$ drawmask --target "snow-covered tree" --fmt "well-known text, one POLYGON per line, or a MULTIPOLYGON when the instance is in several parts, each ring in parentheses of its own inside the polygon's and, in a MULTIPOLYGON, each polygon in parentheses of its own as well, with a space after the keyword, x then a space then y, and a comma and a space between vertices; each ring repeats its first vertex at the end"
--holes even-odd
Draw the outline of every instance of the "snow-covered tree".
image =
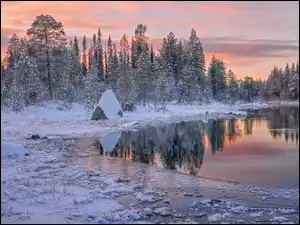
POLYGON ((193 100, 201 100, 201 96, 202 96, 205 83, 204 84, 205 78, 205 59, 202 44, 200 40, 196 34, 196 32, 193 28, 187 44, 188 64, 190 68, 188 68, 192 74, 192 75, 196 81, 194 85, 192 85, 192 90, 191 90, 193 97, 194 95, 193 100))
POLYGON ((88 51, 88 59, 87 70, 91 70, 92 66, 92 65, 95 61, 96 60, 93 55, 93 50, 94 52, 93 46, 92 44, 88 51))
POLYGON ((175 37, 174 33, 171 32, 163 40, 162 48, 159 50, 161 58, 161 74, 159 78, 162 81, 166 82, 166 91, 165 95, 167 95, 167 100, 173 100, 176 93, 178 81, 176 83, 177 75, 177 40, 175 37))
POLYGON ((214 99, 218 101, 222 101, 224 99, 223 96, 226 91, 226 70, 224 62, 220 60, 215 58, 213 55, 211 63, 209 67, 208 74, 209 79, 211 82, 211 87, 214 99))
POLYGON ((84 34, 82 44, 82 70, 83 76, 86 76, 87 72, 87 57, 86 53, 87 49, 87 44, 86 37, 84 34))
POLYGON ((291 76, 289 82, 290 80, 288 87, 289 85, 289 90, 291 98, 294 99, 299 99, 299 73, 297 73, 297 70, 294 63, 292 65, 291 72, 291 76))
POLYGON ((136 68, 134 71, 134 88, 136 99, 138 102, 142 102, 145 107, 149 84, 149 76, 151 73, 151 69, 150 71, 151 66, 149 50, 149 48, 148 44, 144 44, 142 47, 141 52, 141 56, 140 54, 136 63, 136 68))
POLYGON ((91 70, 89 71, 87 75, 84 79, 84 84, 85 82, 84 89, 84 99, 85 107, 89 109, 93 109, 95 105, 99 102, 101 94, 102 93, 105 91, 103 85, 98 76, 99 70, 98 72, 98 68, 93 65, 91 70))
POLYGON ((16 79, 14 78, 12 81, 11 89, 9 91, 9 105, 13 108, 11 109, 17 112, 19 112, 24 108, 24 104, 23 93, 22 86, 18 84, 16 79))
POLYGON ((112 40, 110 34, 109 37, 107 47, 108 58, 107 59, 107 78, 106 76, 107 82, 115 94, 116 91, 119 74, 118 71, 118 58, 117 54, 116 45, 112 43, 112 40))
POLYGON ((98 75, 101 81, 102 80, 103 82, 104 78, 104 70, 103 59, 103 55, 102 38, 102 34, 100 30, 100 28, 99 27, 97 35, 96 50, 97 50, 98 70, 99 71, 98 75))
POLYGON ((6 105, 7 101, 8 93, 9 89, 7 87, 7 83, 6 78, 7 80, 6 73, 3 63, 3 61, 1 58, 1 106, 6 105))
POLYGON ((132 68, 135 69, 136 69, 136 64, 138 59, 142 52, 142 50, 147 42, 149 38, 146 35, 147 30, 147 26, 142 24, 138 24, 135 30, 135 36, 133 37, 132 38, 131 52, 131 56, 132 68))
POLYGON ((232 70, 230 70, 228 71, 226 76, 227 76, 228 83, 227 94, 229 99, 228 99, 231 104, 234 104, 236 102, 238 95, 238 84, 235 77, 234 72, 233 74, 232 70))
MULTIPOLYGON (((39 71, 43 74, 44 70, 47 75, 46 80, 47 78, 49 94, 50 99, 53 99, 53 75, 52 73, 56 72, 55 69, 59 63, 61 63, 60 57, 62 56, 62 52, 66 44, 65 32, 63 26, 61 22, 57 22, 53 17, 49 15, 42 15, 36 17, 30 28, 26 31, 29 38, 29 43, 31 44, 31 48, 34 49, 35 55, 38 60, 38 62, 41 66, 46 65, 46 68, 43 68, 43 71, 39 71)), ((38 68, 41 69, 41 67, 38 68)))
POLYGON ((120 41, 119 62, 119 67, 118 69, 120 73, 120 76, 118 80, 118 85, 117 83, 118 88, 119 98, 124 102, 128 102, 131 98, 132 81, 131 78, 131 70, 129 54, 130 47, 129 46, 128 40, 126 35, 124 34, 121 39, 120 41))
POLYGON ((36 59, 27 55, 23 55, 25 56, 22 56, 16 68, 15 74, 15 78, 17 81, 17 85, 21 88, 23 97, 22 98, 24 102, 25 106, 27 106, 30 104, 34 104, 38 103, 43 95, 44 95, 43 90, 43 86, 41 81, 40 78, 41 77, 39 72, 36 59))
POLYGON ((211 88, 211 83, 208 77, 207 79, 206 77, 204 90, 203 92, 204 102, 207 104, 212 100, 213 96, 211 88))

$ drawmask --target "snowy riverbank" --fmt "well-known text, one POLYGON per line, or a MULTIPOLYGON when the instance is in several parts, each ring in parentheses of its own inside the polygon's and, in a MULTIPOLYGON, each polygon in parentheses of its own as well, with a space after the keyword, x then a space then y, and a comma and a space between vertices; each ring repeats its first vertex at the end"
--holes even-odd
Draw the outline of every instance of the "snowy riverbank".
MULTIPOLYGON (((175 122, 183 120, 205 120, 209 119, 235 117, 241 118, 246 116, 246 112, 241 110, 249 108, 259 108, 272 107, 279 104, 277 103, 260 104, 258 103, 233 105, 233 106, 216 103, 207 105, 185 105, 167 104, 165 112, 157 112, 152 108, 148 106, 144 107, 140 106, 133 112, 125 112, 124 117, 117 121, 90 121, 92 112, 84 109, 84 107, 78 104, 73 104, 70 109, 65 109, 60 101, 51 103, 46 103, 40 107, 29 107, 19 113, 12 112, 4 109, 1 110, 1 130, 2 140, 24 140, 28 135, 37 133, 42 136, 54 137, 58 137, 62 136, 71 137, 88 136, 96 133, 103 134, 120 130, 129 129, 133 128, 139 124, 154 124, 162 122, 175 122)), ((299 105, 299 103, 291 102, 293 103, 279 103, 283 105, 299 105)))

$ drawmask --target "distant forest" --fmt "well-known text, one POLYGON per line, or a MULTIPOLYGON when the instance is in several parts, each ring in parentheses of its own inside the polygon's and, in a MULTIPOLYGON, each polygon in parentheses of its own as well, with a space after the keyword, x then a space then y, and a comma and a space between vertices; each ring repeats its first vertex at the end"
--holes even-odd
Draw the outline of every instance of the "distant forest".
POLYGON ((107 43, 103 43, 101 30, 92 36, 92 43, 88 46, 87 37, 83 35, 83 41, 79 44, 76 36, 68 43, 62 23, 57 21, 52 16, 43 14, 35 18, 24 39, 15 34, 10 38, 6 54, 1 61, 1 106, 10 107, 17 112, 30 105, 41 105, 44 101, 55 100, 62 100, 67 104, 77 102, 91 108, 98 103, 101 93, 108 89, 112 89, 121 103, 147 104, 152 103, 157 110, 163 109, 167 102, 204 104, 214 100, 222 103, 231 104, 243 102, 282 100, 299 100, 299 63, 288 65, 283 69, 274 67, 266 81, 249 78, 237 79, 233 71, 226 68, 226 64, 220 59, 213 57, 207 70, 205 56, 201 41, 197 35, 196 31, 192 29, 189 38, 184 41, 178 41, 172 31, 164 38, 157 55, 153 52, 153 47, 148 43, 147 26, 142 24, 137 25, 130 45, 126 33, 120 39, 120 46, 118 50, 109 35, 107 43))

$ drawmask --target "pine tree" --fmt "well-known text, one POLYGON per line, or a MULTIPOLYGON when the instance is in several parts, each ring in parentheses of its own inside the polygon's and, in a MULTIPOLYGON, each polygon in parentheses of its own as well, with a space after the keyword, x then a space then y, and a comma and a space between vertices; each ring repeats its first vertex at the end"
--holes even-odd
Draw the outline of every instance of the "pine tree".
POLYGON ((167 37, 163 39, 163 44, 161 49, 160 50, 161 59, 162 65, 162 73, 164 73, 160 75, 165 77, 161 80, 166 80, 167 90, 168 101, 172 100, 176 98, 176 92, 178 84, 177 67, 177 40, 175 37, 174 33, 170 32, 167 36, 167 37))
POLYGON ((96 39, 96 35, 94 34, 92 38, 92 42, 91 47, 89 51, 89 70, 91 70, 92 66, 92 64, 97 67, 98 67, 99 60, 98 57, 97 43, 96 39))
POLYGON ((228 84, 227 92, 229 100, 230 103, 233 104, 236 102, 237 98, 238 88, 238 84, 235 77, 234 73, 230 70, 229 70, 226 76, 227 76, 228 84))
POLYGON ((155 104, 156 109, 159 102, 161 104, 161 108, 164 109, 167 101, 168 101, 169 98, 168 93, 168 80, 166 73, 163 73, 164 69, 161 65, 162 65, 162 63, 158 63, 157 65, 156 63, 156 70, 157 78, 155 86, 155 92, 156 98, 154 102, 155 104))
POLYGON ((137 62, 136 63, 136 68, 134 71, 134 87, 137 101, 141 101, 145 107, 146 101, 149 84, 149 77, 151 64, 150 61, 149 47, 147 43, 142 46, 141 54, 138 58, 137 62))
POLYGON ((87 44, 85 34, 83 37, 82 48, 83 46, 82 53, 83 53, 82 58, 82 70, 83 76, 86 76, 87 72, 87 57, 86 52, 87 48, 87 44))
POLYGON ((80 59, 79 50, 78 40, 76 36, 74 38, 73 49, 75 57, 78 57, 76 58, 80 59))
POLYGON ((7 81, 6 72, 3 64, 3 60, 1 58, 1 106, 6 105, 7 101, 8 93, 9 89, 7 87, 7 81))
POLYGON ((87 75, 84 79, 85 84, 84 87, 84 93, 85 107, 89 109, 93 109, 95 105, 99 102, 101 94, 102 93, 104 92, 102 81, 101 83, 98 76, 99 70, 98 72, 98 68, 93 65, 91 70, 88 73, 88 77, 87 75))
POLYGON ((71 103, 75 101, 76 97, 76 92, 75 88, 72 83, 72 79, 71 81, 70 78, 67 73, 67 71, 64 71, 63 75, 62 73, 62 79, 60 83, 60 87, 58 92, 59 100, 63 100, 67 107, 70 107, 71 103))
POLYGON ((97 46, 96 50, 97 48, 98 62, 98 69, 99 73, 98 75, 100 79, 100 80, 104 80, 104 73, 103 56, 102 39, 101 40, 102 35, 99 27, 97 35, 97 46))
POLYGON ((250 77, 246 76, 244 79, 243 83, 244 91, 244 99, 248 102, 252 102, 254 98, 255 89, 254 88, 254 81, 252 77, 250 77))
POLYGON ((211 82, 211 87, 213 95, 213 98, 218 101, 220 101, 224 98, 223 97, 222 95, 225 93, 226 89, 226 70, 225 65, 223 61, 216 59, 213 55, 212 61, 209 68, 208 75, 211 82))
POLYGON ((292 65, 291 72, 291 76, 289 86, 289 91, 292 99, 299 99, 299 74, 297 74, 297 70, 294 63, 292 65))
POLYGON ((119 80, 119 73, 120 75, 119 70, 118 59, 116 47, 116 44, 114 44, 113 47, 113 67, 112 65, 113 70, 111 82, 112 88, 113 91, 116 92, 118 80, 119 80))
POLYGON ((106 48, 107 50, 107 45, 105 44, 104 59, 104 70, 105 78, 103 79, 107 80, 107 75, 108 69, 107 71, 108 65, 107 51, 106 48))
POLYGON ((7 65, 8 71, 11 70, 15 69, 14 68, 18 62, 20 57, 20 42, 19 37, 15 34, 13 34, 9 41, 7 49, 7 65))
POLYGON ((107 77, 106 77, 110 88, 112 88, 115 93, 116 77, 116 73, 115 73, 116 68, 114 66, 115 63, 114 58, 114 49, 112 41, 110 34, 108 39, 107 46, 107 77))
POLYGON ((56 72, 57 64, 61 60, 57 59, 63 54, 64 48, 67 43, 66 41, 65 34, 63 26, 61 22, 57 22, 53 17, 49 15, 45 15, 41 14, 41 15, 36 17, 35 21, 32 23, 31 28, 27 30, 27 35, 29 36, 29 40, 32 46, 31 46, 35 51, 36 55, 39 60, 41 64, 46 64, 47 78, 48 82, 49 94, 50 99, 53 99, 53 83, 51 71, 52 70, 56 72))
POLYGON ((195 81, 194 85, 191 85, 191 98, 193 95, 193 100, 201 100, 201 96, 203 93, 205 77, 205 60, 203 51, 202 44, 199 38, 197 37, 196 32, 193 28, 188 42, 187 45, 188 63, 190 66, 189 71, 190 69, 192 79, 190 80, 195 80, 195 81))
POLYGON ((211 82, 208 77, 206 77, 204 91, 203 93, 205 102, 207 105, 210 102, 213 97, 212 91, 211 88, 211 82))
POLYGON ((289 94, 289 90, 288 85, 290 81, 289 81, 291 76, 290 71, 289 65, 287 64, 285 68, 284 75, 284 82, 283 87, 284 95, 284 99, 287 99, 289 94))
POLYGON ((151 64, 154 64, 154 52, 153 47, 151 44, 150 53, 150 60, 151 64))
POLYGON ((12 81, 11 89, 9 91, 9 105, 13 108, 11 109, 17 112, 20 112, 24 107, 23 91, 22 88, 17 82, 16 78, 15 77, 12 81))
POLYGON ((131 56, 132 66, 133 69, 136 69, 136 64, 138 59, 141 54, 145 44, 147 44, 148 39, 149 39, 146 35, 147 30, 147 26, 142 24, 138 24, 135 30, 135 35, 136 36, 132 37, 131 56))
POLYGON ((88 52, 88 70, 91 70, 92 66, 92 65, 96 63, 95 60, 93 53, 93 46, 91 46, 88 52))
POLYGON ((112 40, 110 34, 109 36, 107 44, 107 48, 108 60, 113 58, 113 45, 112 40))
POLYGON ((128 40, 126 35, 124 34, 121 39, 120 42, 119 61, 119 65, 120 77, 118 81, 119 98, 120 98, 125 102, 129 102, 129 101, 131 94, 131 87, 132 89, 131 80, 131 70, 130 65, 129 50, 129 45, 128 40))
MULTIPOLYGON (((68 72, 68 76, 69 84, 73 86, 74 90, 72 89, 75 94, 76 98, 75 96, 76 101, 81 100, 82 98, 82 91, 84 83, 83 80, 82 68, 81 68, 79 52, 78 41, 76 37, 75 36, 73 45, 69 52, 70 56, 69 55, 68 72)), ((70 90, 71 90, 70 86, 69 89, 70 90)), ((64 79, 63 84, 65 81, 64 79)))

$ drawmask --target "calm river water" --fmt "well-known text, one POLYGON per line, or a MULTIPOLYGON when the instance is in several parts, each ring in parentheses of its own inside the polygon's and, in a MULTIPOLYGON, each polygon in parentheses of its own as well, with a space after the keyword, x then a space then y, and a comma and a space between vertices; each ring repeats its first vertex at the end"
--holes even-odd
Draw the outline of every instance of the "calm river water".
POLYGON ((154 165, 194 176, 198 176, 270 187, 299 187, 299 107, 282 107, 256 110, 250 110, 247 118, 243 120, 210 120, 206 122, 196 121, 175 123, 159 127, 148 126, 136 131, 129 131, 112 134, 95 141, 96 150, 105 157, 116 157, 128 160, 154 165))

